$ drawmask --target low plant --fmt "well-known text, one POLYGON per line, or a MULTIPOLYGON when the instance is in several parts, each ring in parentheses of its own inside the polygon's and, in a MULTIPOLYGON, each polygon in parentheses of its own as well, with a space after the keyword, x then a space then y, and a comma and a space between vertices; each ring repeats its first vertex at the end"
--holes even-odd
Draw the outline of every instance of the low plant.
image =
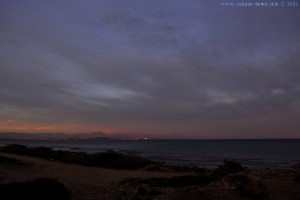
POLYGON ((11 183, 1 184, 0 187, 0 194, 1 200, 28 199, 33 200, 54 200, 52 199, 59 200, 71 200, 70 194, 66 189, 63 184, 55 180, 46 178, 40 178, 42 179, 37 179, 35 180, 18 183, 11 183))
POLYGON ((204 185, 213 181, 212 177, 207 175, 186 175, 182 176, 166 177, 144 178, 145 179, 138 178, 128 179, 124 181, 123 180, 123 184, 140 185, 146 184, 155 187, 171 187, 176 188, 183 187, 200 185, 204 185))
POLYGON ((11 158, 9 158, 4 156, 0 156, 0 166, 20 166, 24 165, 24 163, 18 160, 11 158))
POLYGON ((154 163, 153 161, 140 157, 132 155, 127 155, 114 152, 102 152, 94 154, 88 154, 80 152, 56 151, 48 147, 44 147, 28 148, 22 145, 12 144, 14 145, 9 145, 1 148, 2 153, 3 152, 21 155, 24 155, 46 159, 56 160, 61 162, 79 164, 89 166, 94 166, 110 168, 127 169, 138 169, 154 163))
POLYGON ((213 173, 212 175, 216 178, 214 179, 219 179, 227 175, 241 171, 245 170, 247 168, 244 168, 241 164, 236 162, 232 160, 226 160, 225 158, 223 165, 219 165, 218 168, 214 169, 213 173))

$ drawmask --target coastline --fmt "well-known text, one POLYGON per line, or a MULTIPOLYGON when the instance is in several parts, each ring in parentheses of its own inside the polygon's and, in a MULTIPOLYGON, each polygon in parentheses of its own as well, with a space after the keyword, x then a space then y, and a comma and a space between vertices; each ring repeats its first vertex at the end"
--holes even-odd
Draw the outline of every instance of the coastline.
MULTIPOLYGON (((63 184, 73 200, 85 200, 110 199, 115 200, 120 199, 124 200, 135 199, 172 199, 176 200, 183 199, 240 199, 287 199, 293 200, 300 199, 300 182, 299 178, 300 170, 300 164, 286 169, 272 169, 264 168, 240 170, 236 170, 235 172, 225 173, 215 179, 209 179, 212 175, 217 176, 212 169, 203 169, 196 171, 186 169, 176 170, 176 168, 164 168, 165 170, 155 167, 151 169, 144 167, 137 169, 112 169, 107 167, 87 166, 71 163, 66 163, 50 159, 45 159, 23 155, 18 155, 1 152, 0 157, 9 158, 19 162, 0 162, 0 185, 11 183, 13 182, 20 183, 41 178, 47 178, 55 180, 63 184)), ((157 163, 161 166, 165 163, 157 163)), ((223 173, 225 168, 223 167, 223 173)))
POLYGON ((299 158, 300 152, 300 140, 159 140, 137 141, 109 140, 104 140, 90 141, 82 140, 72 141, 68 140, 62 141, 52 141, 28 140, 29 141, 20 140, 0 141, 0 146, 4 146, 15 143, 29 147, 48 147, 57 150, 77 152, 84 152, 90 154, 95 154, 93 153, 112 151, 131 155, 135 155, 152 160, 162 160, 169 164, 180 165, 189 165, 207 168, 214 168, 222 164, 224 159, 233 160, 249 168, 265 167, 272 168, 287 168, 292 165, 300 162, 299 158))

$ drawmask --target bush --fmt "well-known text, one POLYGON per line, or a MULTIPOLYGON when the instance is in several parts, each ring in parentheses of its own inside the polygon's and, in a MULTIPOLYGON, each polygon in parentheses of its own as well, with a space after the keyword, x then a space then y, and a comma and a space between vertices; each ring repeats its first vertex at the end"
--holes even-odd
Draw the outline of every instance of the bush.
POLYGON ((147 167, 146 170, 151 171, 156 171, 169 172, 173 172, 178 173, 187 172, 201 174, 205 173, 208 170, 204 168, 201 168, 193 166, 182 166, 172 165, 161 163, 160 163, 156 161, 155 163, 147 167))
POLYGON ((231 183, 235 184, 237 186, 237 190, 241 196, 246 197, 248 197, 256 199, 264 199, 264 198, 266 195, 266 190, 264 184, 258 181, 250 179, 250 178, 244 175, 233 175, 226 177, 226 180, 231 183))
POLYGON ((15 165, 19 166, 24 165, 24 163, 18 160, 11 158, 6 157, 4 156, 0 156, 0 166, 4 166, 4 165, 8 166, 8 165, 10 166, 15 165))
POLYGON ((164 185, 172 187, 181 187, 199 185, 203 185, 212 182, 212 178, 209 176, 196 176, 189 175, 185 176, 177 176, 169 178, 159 178, 152 180, 155 181, 160 187, 160 185, 164 186, 164 185))
POLYGON ((263 198, 267 195, 266 190, 264 184, 258 181, 251 179, 248 177, 244 175, 230 175, 225 178, 225 180, 235 185, 236 185, 237 190, 241 196, 246 197, 248 197, 256 199, 265 199, 263 198))
POLYGON ((127 155, 122 154, 114 152, 107 152, 105 153, 98 153, 91 155, 90 161, 90 165, 94 166, 98 166, 122 169, 120 168, 132 169, 136 169, 144 167, 154 162, 151 161, 137 156, 127 155))
POLYGON ((221 165, 213 171, 213 176, 217 179, 219 179, 227 175, 238 172, 239 171, 245 170, 245 168, 240 164, 236 162, 231 160, 226 160, 225 158, 223 165, 221 165))
POLYGON ((43 179, 38 179, 30 181, 19 183, 9 183, 0 185, 0 194, 1 200, 22 200, 20 199, 28 200, 26 199, 35 200, 70 200, 71 198, 69 192, 65 189, 64 185, 55 180, 46 178, 41 178, 43 179))
POLYGON ((14 154, 23 155, 28 155, 30 152, 29 153, 30 149, 23 145, 16 144, 12 144, 4 147, 1 147, 1 151, 14 154))
POLYGON ((300 175, 299 174, 295 177, 295 181, 299 183, 300 183, 300 175))
POLYGON ((55 160, 67 163, 71 163, 84 165, 89 166, 95 166, 111 168, 126 169, 136 169, 144 167, 153 163, 153 161, 136 156, 131 155, 127 155, 114 152, 103 152, 90 155, 91 154, 73 152, 61 151, 55 151, 50 148, 44 147, 28 148, 22 145, 17 145, 13 144, 2 148, 1 151, 9 153, 21 155, 26 155, 41 158, 55 160))
POLYGON ((59 160, 61 157, 59 153, 60 152, 55 151, 50 148, 44 147, 38 147, 31 149, 30 153, 28 155, 30 156, 42 158, 49 159, 59 160))
POLYGON ((156 178, 138 179, 129 179, 125 181, 131 183, 140 185, 141 184, 145 184, 150 185, 156 187, 175 187, 173 188, 184 187, 189 186, 202 185, 212 182, 213 180, 211 176, 203 175, 194 175, 196 176, 190 175, 185 175, 185 176, 165 177, 156 178))

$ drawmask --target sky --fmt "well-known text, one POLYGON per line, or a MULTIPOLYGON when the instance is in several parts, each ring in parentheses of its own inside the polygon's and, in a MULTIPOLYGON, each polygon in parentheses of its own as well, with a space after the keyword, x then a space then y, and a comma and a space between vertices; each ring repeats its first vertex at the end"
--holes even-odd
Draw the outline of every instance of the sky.
POLYGON ((220 5, 221 0, 88 0, 0 0, 0 132, 8 131, 37 133, 62 132, 70 133, 102 131, 107 134, 146 136, 157 138, 300 138, 300 7, 225 7, 220 5))

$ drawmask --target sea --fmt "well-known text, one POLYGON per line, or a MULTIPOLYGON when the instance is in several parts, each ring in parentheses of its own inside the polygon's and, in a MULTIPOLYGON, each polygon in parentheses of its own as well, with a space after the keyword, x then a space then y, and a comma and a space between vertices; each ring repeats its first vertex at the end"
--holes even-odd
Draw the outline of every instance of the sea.
POLYGON ((248 139, 202 140, 116 140, 109 140, 56 140, 52 141, 48 140, 0 140, 0 146, 4 146, 10 144, 21 144, 30 147, 40 147, 38 146, 50 147, 56 150, 60 150, 78 152, 85 152, 91 154, 101 152, 113 151, 126 154, 135 155, 154 160, 164 161, 169 164, 183 165, 213 168, 223 163, 224 159, 236 161, 249 168, 286 168, 292 165, 300 163, 300 139, 248 139))

